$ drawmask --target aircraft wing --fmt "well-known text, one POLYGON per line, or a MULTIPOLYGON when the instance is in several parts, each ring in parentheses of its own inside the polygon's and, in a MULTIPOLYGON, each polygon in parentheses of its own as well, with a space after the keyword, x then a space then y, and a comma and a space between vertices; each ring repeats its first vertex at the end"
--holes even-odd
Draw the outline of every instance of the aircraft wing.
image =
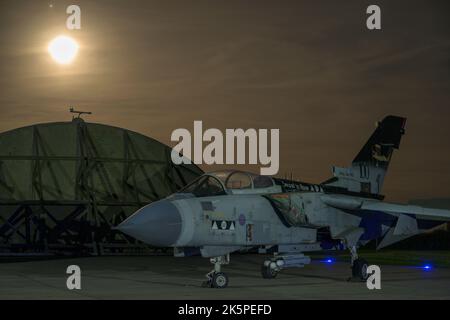
POLYGON ((413 205, 406 205, 370 200, 339 195, 324 195, 321 200, 326 204, 352 214, 358 215, 363 218, 362 227, 367 228, 372 228, 371 224, 383 222, 382 223, 390 228, 382 235, 382 239, 377 248, 379 249, 439 226, 450 221, 450 210, 429 208, 413 205))
POLYGON ((381 211, 389 213, 406 214, 412 215, 438 220, 442 220, 443 222, 450 221, 450 210, 427 208, 419 206, 413 205, 405 205, 389 203, 384 202, 364 201, 360 209, 369 210, 381 211))

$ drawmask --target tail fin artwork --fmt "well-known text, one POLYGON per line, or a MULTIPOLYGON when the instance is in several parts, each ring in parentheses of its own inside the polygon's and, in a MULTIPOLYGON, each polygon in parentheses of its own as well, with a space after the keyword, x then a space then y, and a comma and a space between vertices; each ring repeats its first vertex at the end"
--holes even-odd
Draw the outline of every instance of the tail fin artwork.
POLYGON ((400 144, 401 138, 405 131, 406 118, 390 115, 385 117, 382 121, 377 123, 376 129, 354 159, 351 166, 345 168, 333 167, 333 177, 322 184, 348 190, 348 191, 366 194, 380 194, 386 172, 394 149, 398 149, 400 144))

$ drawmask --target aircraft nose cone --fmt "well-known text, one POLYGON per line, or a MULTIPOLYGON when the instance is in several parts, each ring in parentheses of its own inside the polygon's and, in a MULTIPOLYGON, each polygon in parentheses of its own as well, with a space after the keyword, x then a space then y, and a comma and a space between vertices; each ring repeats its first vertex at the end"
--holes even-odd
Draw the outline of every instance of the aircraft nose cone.
POLYGON ((174 204, 167 200, 160 200, 142 208, 121 223, 120 225, 116 228, 124 233, 148 244, 156 246, 170 246, 176 243, 181 233, 181 216, 174 204))

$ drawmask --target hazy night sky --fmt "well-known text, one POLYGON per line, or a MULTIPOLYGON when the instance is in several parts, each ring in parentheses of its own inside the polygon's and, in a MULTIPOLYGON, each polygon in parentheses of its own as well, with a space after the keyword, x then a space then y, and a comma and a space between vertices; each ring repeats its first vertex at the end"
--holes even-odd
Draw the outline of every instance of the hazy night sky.
POLYGON ((192 128, 194 120, 203 120, 205 128, 280 128, 280 174, 293 171, 295 177, 305 181, 320 182, 330 177, 332 165, 347 166, 372 132, 375 122, 388 114, 407 116, 408 122, 400 151, 394 154, 383 192, 388 200, 403 201, 414 198, 450 197, 450 6, 444 1, 236 1, 129 1, 121 0, 85 1, 44 1, 0 0, 0 132, 38 122, 69 121, 68 105, 94 112, 85 120, 123 127, 145 134, 169 145, 171 133, 176 128, 192 128), (63 33, 75 38, 80 44, 80 53, 72 65, 63 67, 55 63, 47 52, 48 41, 63 33), (66 6, 77 3, 82 9, 82 31, 65 30, 66 6), (382 31, 366 30, 366 9, 369 4, 378 4, 382 10, 382 31))

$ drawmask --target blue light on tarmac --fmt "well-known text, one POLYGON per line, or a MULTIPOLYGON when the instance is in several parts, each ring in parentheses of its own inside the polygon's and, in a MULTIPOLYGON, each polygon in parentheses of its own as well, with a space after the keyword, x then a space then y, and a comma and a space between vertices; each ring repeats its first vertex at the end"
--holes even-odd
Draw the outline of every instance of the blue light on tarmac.
POLYGON ((426 263, 418 265, 405 266, 403 267, 410 268, 419 270, 423 270, 425 272, 432 272, 435 268, 435 266, 431 263, 426 263))
POLYGON ((323 260, 320 261, 324 263, 330 264, 334 263, 334 259, 332 258, 327 258, 323 260))

